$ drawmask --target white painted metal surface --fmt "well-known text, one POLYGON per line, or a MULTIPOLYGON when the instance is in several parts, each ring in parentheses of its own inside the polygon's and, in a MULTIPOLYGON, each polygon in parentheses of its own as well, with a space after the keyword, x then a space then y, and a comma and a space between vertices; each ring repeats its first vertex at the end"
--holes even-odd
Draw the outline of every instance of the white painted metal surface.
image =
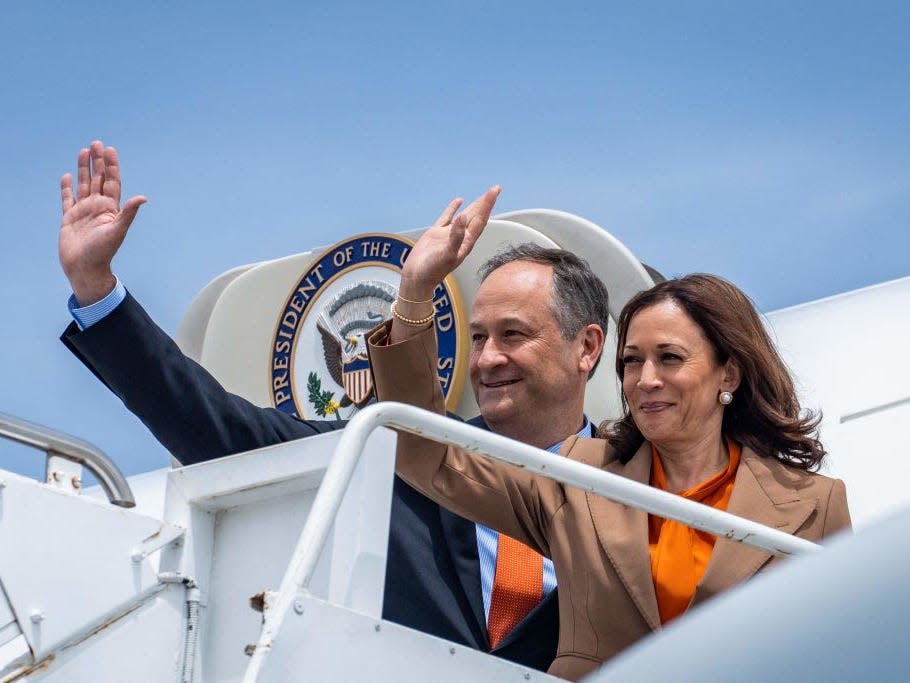
POLYGON ((49 452, 46 457, 45 482, 63 491, 76 494, 80 492, 82 484, 82 464, 49 452))
POLYGON ((435 683, 461 683, 476 681, 527 683, 532 682, 556 682, 560 679, 466 647, 389 622, 380 620, 321 600, 308 595, 301 595, 297 600, 265 663, 259 680, 265 683, 285 683, 289 681, 385 681, 399 683, 406 681, 431 681, 435 683))
POLYGON ((183 586, 169 586, 117 619, 105 622, 102 628, 70 647, 57 650, 52 659, 48 659, 21 678, 13 679, 18 683, 92 683, 128 681, 132 683, 169 683, 178 681, 182 654, 184 595, 183 586))
POLYGON ((1 582, 0 583, 0 676, 3 671, 16 669, 21 665, 31 661, 31 652, 27 642, 1 582))
POLYGON ((795 374, 802 405, 823 412, 821 428, 822 441, 829 452, 825 473, 845 480, 854 526, 858 529, 885 518, 910 503, 910 458, 905 456, 910 430, 910 364, 903 359, 910 347, 910 277, 909 277, 767 314, 767 318, 785 359, 795 374))
MULTIPOLYGON (((258 636, 262 616, 250 608, 249 597, 279 583, 340 433, 331 433, 173 471, 142 476, 140 510, 163 510, 163 520, 114 506, 95 495, 80 496, 6 472, 0 476, 0 616, 0 681, 64 681, 133 680, 143 682, 180 680, 189 600, 199 599, 199 627, 194 680, 198 683, 240 680, 249 660, 243 649, 258 636), (167 487, 163 494, 150 485, 167 487), (185 587, 185 578, 199 587, 185 587)), ((380 430, 367 443, 368 456, 354 474, 326 549, 319 560, 311 587, 316 595, 378 620, 381 614, 395 437, 390 431, 380 430)))
POLYGON ((212 310, 226 287, 234 280, 245 272, 257 265, 253 263, 235 267, 221 274, 208 283, 194 298, 182 319, 176 335, 175 340, 183 353, 197 362, 201 360, 203 343, 211 314, 212 310))
POLYGON ((156 577, 157 566, 149 559, 132 560, 135 548, 162 533, 174 538, 179 536, 170 525, 125 509, 66 493, 44 484, 4 472, 4 486, 0 493, 0 575, 6 597, 28 644, 33 662, 37 664, 56 658, 57 653, 72 646, 136 608, 162 589, 156 577))
POLYGON ((182 654, 184 589, 177 585, 169 586, 117 619, 107 622, 98 630, 83 640, 54 652, 52 659, 47 659, 30 671, 10 680, 19 683, 104 683, 112 682, 149 683, 177 683, 182 654))
MULTIPOLYGON (((169 473, 168 518, 183 515, 189 520, 191 550, 181 566, 185 572, 194 574, 204 593, 199 681, 239 681, 250 660, 244 652, 246 646, 257 641, 263 616, 250 608, 249 599, 257 593, 278 586, 341 432, 334 432, 184 468, 169 473)), ((378 618, 381 613, 395 436, 386 430, 377 432, 367 445, 368 458, 353 476, 351 486, 345 495, 325 549, 317 559, 311 590, 318 596, 378 618)))

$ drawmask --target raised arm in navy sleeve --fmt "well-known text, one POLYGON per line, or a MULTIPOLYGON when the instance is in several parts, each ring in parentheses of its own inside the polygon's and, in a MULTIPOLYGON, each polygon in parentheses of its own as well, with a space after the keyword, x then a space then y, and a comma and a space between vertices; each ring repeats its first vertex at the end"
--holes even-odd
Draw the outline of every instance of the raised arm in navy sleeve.
POLYGON ((344 427, 345 421, 303 421, 271 408, 261 408, 238 396, 228 392, 205 369, 182 353, 174 341, 158 327, 134 298, 127 293, 125 298, 114 310, 83 331, 74 321, 60 339, 99 379, 107 385, 181 463, 190 464, 329 431, 344 427))

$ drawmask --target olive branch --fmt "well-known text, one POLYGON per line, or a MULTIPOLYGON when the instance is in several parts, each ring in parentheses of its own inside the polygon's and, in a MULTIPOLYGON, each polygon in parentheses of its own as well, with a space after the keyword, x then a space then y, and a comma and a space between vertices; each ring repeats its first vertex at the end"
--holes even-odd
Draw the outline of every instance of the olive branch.
POLYGON ((318 415, 322 417, 333 415, 339 420, 341 419, 338 411, 340 404, 333 399, 334 392, 322 389, 321 381, 314 372, 310 371, 308 375, 307 385, 308 397, 310 402, 315 408, 318 415))

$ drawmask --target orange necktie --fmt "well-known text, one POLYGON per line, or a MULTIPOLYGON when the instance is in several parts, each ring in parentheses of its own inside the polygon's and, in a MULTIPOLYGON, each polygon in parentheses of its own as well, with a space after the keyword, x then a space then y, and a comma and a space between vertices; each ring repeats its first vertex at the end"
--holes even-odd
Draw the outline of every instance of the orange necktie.
POLYGON ((497 557, 488 622, 489 645, 493 649, 507 633, 519 622, 539 603, 543 596, 543 557, 527 546, 504 534, 499 534, 497 557))

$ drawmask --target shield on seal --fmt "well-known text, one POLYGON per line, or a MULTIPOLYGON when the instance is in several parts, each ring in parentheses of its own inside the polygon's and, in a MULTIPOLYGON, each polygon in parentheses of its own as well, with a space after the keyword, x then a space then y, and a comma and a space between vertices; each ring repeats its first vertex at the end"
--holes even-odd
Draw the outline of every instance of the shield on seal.
POLYGON ((372 380, 370 370, 369 361, 366 355, 358 355, 342 364, 342 383, 346 394, 354 404, 362 404, 368 397, 372 389, 372 380))

